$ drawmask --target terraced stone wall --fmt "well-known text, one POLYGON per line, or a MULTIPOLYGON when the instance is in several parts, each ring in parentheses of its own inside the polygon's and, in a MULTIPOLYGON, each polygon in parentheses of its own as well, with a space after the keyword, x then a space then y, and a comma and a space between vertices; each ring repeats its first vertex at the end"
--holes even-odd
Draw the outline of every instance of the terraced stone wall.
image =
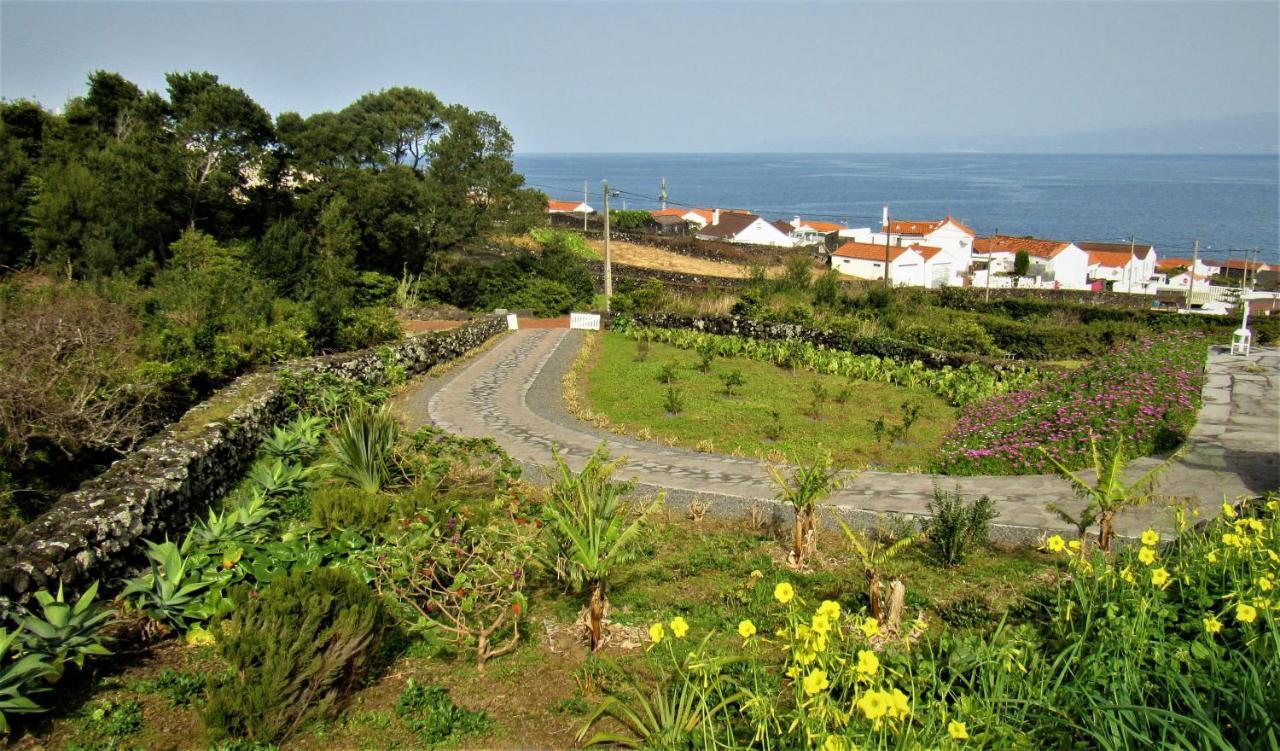
POLYGON ((39 589, 56 589, 60 580, 69 592, 77 592, 96 579, 106 584, 127 573, 144 558, 144 539, 180 539, 194 519, 241 478, 262 440, 290 411, 277 377, 280 370, 326 372, 374 384, 385 382, 387 364, 399 364, 412 376, 459 357, 506 329, 506 318, 495 315, 445 332, 410 337, 388 347, 297 361, 269 371, 246 375, 188 412, 186 416, 59 501, 0 548, 0 615, 9 602, 22 602, 39 589), (218 412, 218 405, 237 405, 219 419, 200 424, 201 416, 218 412))

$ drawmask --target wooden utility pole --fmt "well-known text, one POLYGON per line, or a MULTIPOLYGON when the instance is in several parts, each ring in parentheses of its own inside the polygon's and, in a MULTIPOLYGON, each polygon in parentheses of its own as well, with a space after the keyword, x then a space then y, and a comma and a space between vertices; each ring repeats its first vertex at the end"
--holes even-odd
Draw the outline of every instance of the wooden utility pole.
POLYGON ((984 302, 989 303, 990 301, 991 278, 995 243, 999 235, 999 231, 997 227, 995 232, 988 247, 987 261, 986 266, 986 285, 984 302))
POLYGON ((1196 269, 1198 265, 1199 243, 1198 238, 1193 245, 1193 262, 1189 279, 1189 283, 1185 302, 1188 309, 1191 307, 1191 299, 1193 290, 1195 285, 1196 269))
MULTIPOLYGON (((584 179, 584 195, 583 202, 584 206, 587 205, 589 193, 588 184, 588 179, 584 179)), ((584 208, 583 215, 583 228, 584 234, 588 229, 588 213, 584 208)))
POLYGON ((1133 271, 1132 266, 1132 262, 1135 256, 1135 239, 1132 234, 1130 237, 1130 262, 1126 268, 1126 277, 1128 281, 1128 292, 1132 294, 1133 271))
MULTIPOLYGON (((1228 286, 1233 286, 1230 279, 1230 264, 1234 248, 1228 248, 1226 261, 1223 267, 1226 271, 1225 275, 1228 281, 1228 286)), ((1245 251, 1246 257, 1247 255, 1247 251, 1245 251)))
POLYGON ((883 213, 883 227, 886 238, 885 240, 884 275, 884 286, 890 287, 890 224, 889 219, 888 206, 885 206, 883 213))
POLYGON ((605 311, 609 313, 612 293, 610 235, 610 220, 609 205, 610 191, 607 178, 603 183, 604 217, 604 229, 603 233, 604 243, 604 281, 605 311))
POLYGON ((667 207, 667 186, 665 177, 660 178, 660 189, 659 193, 660 203, 660 208, 665 211, 667 207))

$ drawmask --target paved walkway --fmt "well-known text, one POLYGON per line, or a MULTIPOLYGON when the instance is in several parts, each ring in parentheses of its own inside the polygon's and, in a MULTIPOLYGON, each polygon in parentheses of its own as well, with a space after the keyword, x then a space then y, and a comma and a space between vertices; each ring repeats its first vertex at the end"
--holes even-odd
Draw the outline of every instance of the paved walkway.
MULTIPOLYGON (((429 421, 455 433, 470 436, 492 436, 512 456, 528 466, 545 466, 551 463, 551 448, 554 444, 573 466, 580 466, 604 439, 613 455, 626 457, 622 475, 636 478, 642 487, 666 489, 669 505, 682 506, 695 499, 710 501, 714 513, 747 517, 753 510, 777 521, 788 519, 790 512, 772 500, 776 491, 765 466, 759 461, 662 446, 602 432, 568 415, 563 404, 561 380, 578 350, 582 332, 545 330, 511 332, 491 350, 440 379, 421 381, 397 401, 397 410, 412 429, 429 421)), ((1212 353, 1201 419, 1190 437, 1183 457, 1168 469, 1157 491, 1169 497, 1193 498, 1210 514, 1225 498, 1280 488, 1280 352, 1264 349, 1248 359, 1212 353)), ((1052 475, 955 477, 865 471, 830 500, 842 516, 866 524, 885 514, 925 515, 935 481, 948 490, 958 485, 967 498, 990 495, 999 514, 993 534, 1009 541, 1031 541, 1046 531, 1069 528, 1044 507, 1051 502, 1073 509, 1081 505, 1065 481, 1052 475)), ((1120 516, 1118 532, 1130 536, 1151 524, 1170 529, 1172 516, 1158 503, 1120 516)), ((1145 458, 1133 464, 1136 472, 1157 462, 1145 458)))

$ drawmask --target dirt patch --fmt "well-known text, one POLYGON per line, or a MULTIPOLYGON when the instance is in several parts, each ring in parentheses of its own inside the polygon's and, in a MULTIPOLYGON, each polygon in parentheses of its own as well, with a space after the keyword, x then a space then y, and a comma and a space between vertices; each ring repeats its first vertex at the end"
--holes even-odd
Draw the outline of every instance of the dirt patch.
MULTIPOLYGON (((740 279, 749 276, 747 267, 739 264, 694 257, 650 246, 615 240, 610 243, 612 261, 616 263, 644 268, 661 270, 686 274, 740 279)), ((589 240, 588 244, 603 256, 603 242, 599 240, 589 240)))

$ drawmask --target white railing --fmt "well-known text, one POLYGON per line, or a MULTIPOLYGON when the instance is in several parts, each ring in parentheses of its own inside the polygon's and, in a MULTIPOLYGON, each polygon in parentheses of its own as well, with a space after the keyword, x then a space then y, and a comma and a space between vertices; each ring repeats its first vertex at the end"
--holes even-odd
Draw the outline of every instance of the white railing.
POLYGON ((601 315, 592 313, 570 313, 570 329, 600 330, 601 322, 601 315))

